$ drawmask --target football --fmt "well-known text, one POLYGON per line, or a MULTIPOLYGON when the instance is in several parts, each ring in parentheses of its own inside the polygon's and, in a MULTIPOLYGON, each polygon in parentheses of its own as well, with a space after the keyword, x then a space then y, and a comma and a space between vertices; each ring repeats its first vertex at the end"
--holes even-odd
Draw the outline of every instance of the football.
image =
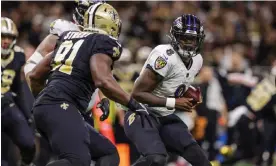
POLYGON ((192 86, 189 86, 189 87, 184 94, 183 97, 192 98, 193 98, 193 101, 190 102, 194 105, 196 105, 198 103, 202 102, 201 95, 201 91, 199 87, 196 88, 192 86))

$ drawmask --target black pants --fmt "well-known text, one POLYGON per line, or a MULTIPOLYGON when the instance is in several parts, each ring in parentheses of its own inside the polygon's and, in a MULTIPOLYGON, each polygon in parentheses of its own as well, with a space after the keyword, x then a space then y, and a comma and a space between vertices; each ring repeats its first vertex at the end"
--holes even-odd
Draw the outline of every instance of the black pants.
MULTIPOLYGON (((35 140, 34 133, 28 124, 26 119, 22 112, 19 109, 14 103, 11 103, 3 108, 2 107, 1 114, 1 123, 2 127, 1 128, 2 132, 4 132, 20 150, 22 157, 25 157, 26 154, 29 159, 26 159, 30 161, 31 161, 34 156, 35 150, 35 140)), ((9 150, 9 146, 5 145, 6 146, 2 146, 2 152, 7 153, 9 150)), ((8 159, 3 156, 2 160, 6 160, 8 159)))
POLYGON ((83 118, 76 108, 76 107, 66 102, 50 105, 40 105, 33 108, 36 126, 41 135, 45 137, 49 142, 53 153, 57 155, 58 159, 66 159, 73 163, 77 161, 81 163, 85 166, 90 166, 91 159, 96 160, 101 157, 105 155, 111 154, 116 152, 115 146, 107 139, 95 131, 83 118))
POLYGON ((149 116, 149 119, 153 125, 153 128, 150 124, 147 119, 143 119, 143 125, 142 127, 141 117, 134 112, 128 111, 125 116, 125 122, 124 129, 127 136, 136 146, 140 154, 145 156, 154 154, 167 155, 167 151, 178 155, 182 155, 186 147, 192 144, 196 144, 196 142, 193 138, 188 129, 186 125, 180 118, 173 114, 163 117, 158 118, 160 123, 157 123, 155 119, 149 116), (131 124, 130 118, 135 118, 131 124))

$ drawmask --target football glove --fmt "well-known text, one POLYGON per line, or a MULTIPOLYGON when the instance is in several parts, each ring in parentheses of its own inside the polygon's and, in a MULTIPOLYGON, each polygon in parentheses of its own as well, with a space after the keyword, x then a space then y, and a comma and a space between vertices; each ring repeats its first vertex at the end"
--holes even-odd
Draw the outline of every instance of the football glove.
POLYGON ((109 109, 110 107, 109 99, 105 98, 104 98, 97 104, 97 108, 100 108, 101 109, 103 113, 100 117, 100 120, 103 121, 107 119, 109 115, 110 111, 109 109))
POLYGON ((144 120, 147 120, 152 128, 153 127, 154 127, 150 118, 151 116, 158 124, 158 120, 157 117, 154 116, 151 112, 151 108, 148 108, 147 106, 140 103, 139 103, 132 98, 131 98, 127 106, 131 112, 132 111, 136 113, 136 114, 140 115, 141 119, 142 127, 146 126, 144 124, 144 120))

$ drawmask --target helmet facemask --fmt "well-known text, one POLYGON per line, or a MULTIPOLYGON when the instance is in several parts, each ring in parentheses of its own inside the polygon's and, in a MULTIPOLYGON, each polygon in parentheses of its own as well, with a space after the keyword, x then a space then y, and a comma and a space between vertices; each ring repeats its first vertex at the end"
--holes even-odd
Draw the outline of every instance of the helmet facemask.
POLYGON ((84 16, 85 13, 90 6, 96 3, 101 2, 105 2, 103 1, 99 1, 83 0, 75 0, 75 8, 73 12, 73 19, 74 21, 77 25, 82 27, 83 26, 84 16))
POLYGON ((2 55, 6 55, 10 54, 10 53, 14 47, 16 43, 16 37, 9 34, 2 34, 1 32, 1 40, 4 40, 6 39, 4 38, 8 38, 12 41, 11 42, 7 44, 9 45, 5 47, 2 45, 2 41, 1 42, 1 53, 2 55))

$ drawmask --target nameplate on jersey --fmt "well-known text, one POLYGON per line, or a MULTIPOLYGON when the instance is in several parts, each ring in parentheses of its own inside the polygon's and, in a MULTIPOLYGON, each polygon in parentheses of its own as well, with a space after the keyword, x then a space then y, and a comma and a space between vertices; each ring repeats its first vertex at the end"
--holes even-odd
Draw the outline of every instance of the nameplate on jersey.
POLYGON ((92 33, 86 32, 68 32, 64 38, 66 40, 67 39, 71 39, 82 38, 86 37, 92 33))
POLYGON ((163 58, 159 56, 156 60, 155 63, 155 68, 156 70, 164 68, 167 64, 167 61, 163 58))

